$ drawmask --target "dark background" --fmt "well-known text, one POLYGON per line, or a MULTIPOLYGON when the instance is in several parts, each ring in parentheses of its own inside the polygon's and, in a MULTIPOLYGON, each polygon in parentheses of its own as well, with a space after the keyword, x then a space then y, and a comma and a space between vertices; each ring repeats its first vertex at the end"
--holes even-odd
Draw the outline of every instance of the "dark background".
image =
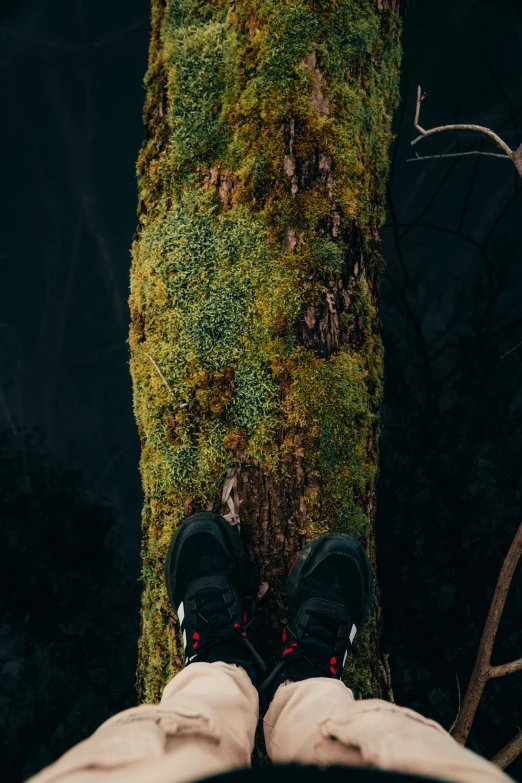
MULTIPOLYGON (((0 6, 0 147, 2 154, 0 334, 0 546, 2 551, 0 629, 0 767, 7 783, 22 781, 89 734, 110 715, 136 703, 134 685, 139 627, 140 513, 139 443, 133 417, 127 346, 130 252, 136 205, 135 163, 142 138, 143 79, 147 61, 149 5, 145 0, 21 0, 0 6)), ((473 134, 440 134, 411 149, 416 84, 431 91, 420 116, 424 127, 459 121, 481 123, 497 130, 512 148, 522 140, 522 6, 513 0, 412 0, 405 20, 403 98, 396 118, 388 217, 382 236, 388 266, 382 282, 381 310, 386 351, 386 380, 378 503, 378 525, 384 649, 389 653, 395 699, 451 727, 467 683, 497 574, 521 517, 522 355, 521 183, 511 163, 487 156, 406 162, 416 149, 421 155, 492 148, 473 134)), ((491 758, 522 727, 522 672, 488 684, 471 739, 471 747, 491 758)), ((510 592, 492 662, 500 663, 522 656, 522 580, 519 568, 510 592)), ((509 773, 521 779, 522 767, 515 762, 509 773)))

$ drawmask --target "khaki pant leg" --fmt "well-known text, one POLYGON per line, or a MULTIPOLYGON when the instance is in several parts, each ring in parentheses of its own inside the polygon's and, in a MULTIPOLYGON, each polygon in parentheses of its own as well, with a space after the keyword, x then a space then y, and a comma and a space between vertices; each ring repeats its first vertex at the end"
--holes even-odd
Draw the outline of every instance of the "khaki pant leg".
POLYGON ((57 761, 29 779, 28 783, 183 783, 236 768, 249 766, 258 716, 258 695, 246 672, 240 667, 219 662, 211 663, 192 663, 171 680, 165 688, 160 703, 155 705, 141 705, 116 714, 103 723, 91 736, 68 751, 57 761))
POLYGON ((323 765, 336 764, 375 768, 429 776, 457 783, 513 783, 511 779, 497 767, 471 751, 462 747, 436 722, 425 718, 412 710, 377 699, 355 701, 351 690, 338 680, 327 678, 314 678, 299 682, 286 682, 279 687, 264 720, 265 740, 268 754, 274 763, 298 763, 323 765))

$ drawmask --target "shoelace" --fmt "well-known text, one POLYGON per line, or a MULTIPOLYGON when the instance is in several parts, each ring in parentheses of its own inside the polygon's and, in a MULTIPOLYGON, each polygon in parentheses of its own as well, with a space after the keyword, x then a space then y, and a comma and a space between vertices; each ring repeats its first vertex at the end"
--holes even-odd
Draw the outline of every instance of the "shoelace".
POLYGON ((219 589, 210 587, 199 592, 195 595, 189 596, 189 600, 195 600, 195 607, 191 612, 195 619, 192 644, 199 657, 211 647, 224 640, 232 640, 238 643, 244 643, 253 658, 262 671, 266 671, 266 665, 250 642, 247 637, 247 629, 255 618, 246 623, 246 614, 242 624, 238 622, 233 623, 228 609, 236 601, 227 599, 227 593, 223 594, 219 589))
POLYGON ((348 623, 330 616, 318 610, 307 610, 306 614, 310 617, 310 621, 305 625, 299 622, 297 629, 305 631, 299 639, 287 625, 283 631, 283 641, 288 641, 290 635, 293 639, 283 651, 283 657, 294 653, 300 655, 319 670, 336 675, 339 662, 335 654, 335 649, 338 642, 346 638, 343 630, 348 627, 348 623))
POLYGON ((232 624, 228 609, 233 603, 219 589, 209 588, 189 597, 189 599, 195 601, 195 608, 190 612, 195 620, 192 624, 195 629, 193 641, 193 647, 197 650, 198 656, 207 649, 219 642, 226 639, 237 638, 243 630, 239 623, 232 624))
MULTIPOLYGON (((337 641, 347 638, 342 631, 348 627, 348 623, 333 618, 318 611, 311 610, 306 612, 314 622, 308 624, 304 634, 299 639, 289 626, 283 627, 283 641, 285 645, 282 658, 272 670, 268 677, 262 682, 258 689, 263 710, 268 709, 270 700, 278 686, 284 679, 285 658, 292 655, 301 656, 305 659, 321 673, 325 672, 327 676, 337 675, 337 667, 339 663, 334 653, 337 641), (319 638, 319 646, 315 643, 319 638)), ((298 630, 303 630, 303 625, 298 623, 298 630)))

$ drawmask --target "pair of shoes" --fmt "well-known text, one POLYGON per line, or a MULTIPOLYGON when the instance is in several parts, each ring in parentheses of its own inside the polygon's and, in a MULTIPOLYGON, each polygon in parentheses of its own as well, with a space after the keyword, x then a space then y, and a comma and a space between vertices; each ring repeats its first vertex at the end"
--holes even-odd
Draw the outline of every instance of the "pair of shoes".
MULTIPOLYGON (((282 641, 276 665, 259 688, 265 707, 276 683, 285 680, 297 681, 313 677, 341 678, 347 654, 357 634, 365 625, 373 597, 373 579, 371 565, 360 542, 344 534, 326 533, 312 540, 299 553, 289 574, 286 587, 288 622, 282 630, 282 641)), ((183 521, 176 530, 170 545, 165 566, 165 576, 169 598, 181 624, 186 663, 222 661, 266 673, 266 667, 248 637, 249 622, 246 605, 248 570, 244 548, 235 530, 222 516, 209 512, 201 512, 183 521)))

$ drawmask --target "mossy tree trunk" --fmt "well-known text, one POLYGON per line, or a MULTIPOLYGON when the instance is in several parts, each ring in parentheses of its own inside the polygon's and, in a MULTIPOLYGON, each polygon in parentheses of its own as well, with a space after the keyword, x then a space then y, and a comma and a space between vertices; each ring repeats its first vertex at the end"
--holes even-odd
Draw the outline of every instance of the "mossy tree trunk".
MULTIPOLYGON (((220 502, 226 477, 252 567, 254 596, 261 582, 269 586, 257 609, 272 630, 284 617, 284 580, 297 551, 310 537, 330 529, 348 532, 365 542, 373 558, 373 516, 383 361, 376 304, 378 277, 383 267, 378 230, 383 220, 391 119, 398 97, 400 25, 396 0, 153 0, 150 66, 146 80, 145 141, 139 160, 139 224, 133 248, 130 342, 135 411, 142 445, 141 469, 144 489, 142 621, 137 685, 141 700, 156 702, 166 682, 181 667, 179 628, 168 604, 163 575, 164 558, 174 528, 187 514, 204 509, 231 511, 220 502)), ((367 633, 360 640, 346 679, 360 697, 380 694, 376 613, 367 633)))

